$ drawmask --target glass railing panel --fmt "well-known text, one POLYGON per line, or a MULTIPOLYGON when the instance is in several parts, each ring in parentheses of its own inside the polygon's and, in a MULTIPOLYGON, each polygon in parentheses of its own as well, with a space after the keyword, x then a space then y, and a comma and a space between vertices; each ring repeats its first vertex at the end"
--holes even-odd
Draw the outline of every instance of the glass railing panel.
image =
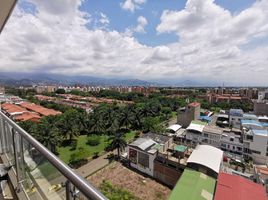
POLYGON ((33 147, 25 140, 23 140, 23 153, 24 167, 25 181, 23 181, 23 186, 25 191, 30 199, 40 199, 40 195, 44 199, 53 199, 57 200, 66 199, 66 195, 65 186, 66 178, 49 162, 47 160, 42 154, 33 147))
POLYGON ((6 155, 10 163, 14 164, 14 158, 15 160, 14 154, 14 150, 12 134, 12 126, 11 126, 6 122, 4 122, 4 137, 6 145, 7 151, 6 150, 6 155))

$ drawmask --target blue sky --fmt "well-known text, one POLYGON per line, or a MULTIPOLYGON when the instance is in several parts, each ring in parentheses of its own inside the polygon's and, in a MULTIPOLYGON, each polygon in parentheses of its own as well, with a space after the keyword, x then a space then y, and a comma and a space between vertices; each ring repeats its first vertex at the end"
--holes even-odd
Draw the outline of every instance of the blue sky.
POLYGON ((149 80, 160 80, 170 82, 178 82, 186 80, 223 83, 234 85, 267 85, 268 63, 267 53, 268 49, 268 0, 262 0, 257 1, 251 0, 65 0, 63 5, 62 0, 20 0, 1 36, 0 45, 0 71, 14 71, 60 73, 66 75, 86 75, 106 77, 135 78, 149 80))
MULTIPOLYGON (((151 46, 163 45, 169 43, 176 42, 179 38, 175 33, 161 34, 157 34, 156 27, 160 22, 161 13, 165 10, 181 10, 184 8, 187 1, 185 0, 148 0, 141 8, 136 10, 133 13, 122 9, 119 4, 125 2, 122 0, 121 1, 115 0, 110 1, 104 0, 86 0, 80 8, 80 9, 87 12, 92 13, 93 16, 98 17, 99 12, 105 13, 110 20, 109 29, 116 30, 122 33, 128 26, 135 26, 137 22, 137 18, 140 16, 144 16, 149 22, 146 28, 146 34, 142 34, 136 33, 133 35, 142 43, 151 46)), ((216 0, 215 3, 228 10, 234 14, 251 6, 256 0, 216 0)))

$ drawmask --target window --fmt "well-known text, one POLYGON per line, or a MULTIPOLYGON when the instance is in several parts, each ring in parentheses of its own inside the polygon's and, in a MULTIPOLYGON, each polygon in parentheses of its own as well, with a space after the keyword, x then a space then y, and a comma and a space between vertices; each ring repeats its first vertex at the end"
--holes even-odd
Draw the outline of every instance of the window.
POLYGON ((208 137, 208 134, 204 133, 204 137, 208 137))
POLYGON ((133 149, 129 148, 129 158, 131 162, 136 164, 137 162, 137 151, 133 149))
POLYGON ((251 150, 251 152, 257 154, 261 154, 261 152, 259 151, 251 150))
POLYGON ((138 163, 144 167, 149 168, 149 155, 146 154, 141 152, 138 152, 138 163))

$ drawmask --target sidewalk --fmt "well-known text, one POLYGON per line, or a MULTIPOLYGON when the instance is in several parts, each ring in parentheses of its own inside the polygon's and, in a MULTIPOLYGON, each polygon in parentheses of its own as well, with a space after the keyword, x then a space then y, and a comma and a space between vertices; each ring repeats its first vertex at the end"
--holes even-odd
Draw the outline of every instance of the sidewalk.
POLYGON ((79 173, 84 177, 87 177, 97 171, 101 169, 107 165, 109 164, 109 159, 107 159, 107 156, 112 153, 116 155, 117 150, 112 151, 114 152, 109 152, 95 159, 94 159, 85 165, 75 170, 79 173))

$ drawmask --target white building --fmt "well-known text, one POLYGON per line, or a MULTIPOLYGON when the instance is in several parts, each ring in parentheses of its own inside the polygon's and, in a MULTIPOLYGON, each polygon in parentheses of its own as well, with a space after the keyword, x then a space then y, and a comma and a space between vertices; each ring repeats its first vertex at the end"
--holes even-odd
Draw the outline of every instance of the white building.
POLYGON ((190 125, 186 128, 185 135, 186 140, 187 142, 191 142, 193 144, 208 144, 216 147, 220 147, 220 140, 222 132, 222 130, 216 127, 205 125, 205 123, 200 122, 192 121, 190 125))
POLYGON ((251 157, 255 163, 260 164, 267 164, 268 162, 268 131, 266 130, 255 130, 249 129, 251 130, 244 130, 243 134, 244 150, 244 155, 251 157))
POLYGON ((221 137, 222 135, 222 131, 223 133, 222 129, 220 129, 216 127, 209 126, 205 126, 203 130, 202 136, 203 136, 202 144, 207 144, 220 148, 221 143, 220 142, 221 137))
POLYGON ((128 145, 127 150, 128 154, 128 158, 130 162, 130 166, 140 171, 153 177, 154 175, 154 160, 157 156, 157 152, 166 152, 168 148, 169 148, 173 145, 173 141, 172 137, 165 136, 151 133, 149 133, 140 138, 139 138, 130 144, 128 145))
POLYGON ((225 151, 236 154, 242 155, 243 153, 243 142, 241 137, 242 136, 234 133, 235 132, 228 131, 230 132, 224 131, 222 135, 220 140, 221 146, 220 148, 224 151, 225 151))
POLYGON ((230 109, 229 116, 229 122, 230 126, 234 127, 232 128, 236 128, 240 129, 241 123, 241 119, 243 119, 243 114, 244 114, 243 110, 239 109, 230 109))

